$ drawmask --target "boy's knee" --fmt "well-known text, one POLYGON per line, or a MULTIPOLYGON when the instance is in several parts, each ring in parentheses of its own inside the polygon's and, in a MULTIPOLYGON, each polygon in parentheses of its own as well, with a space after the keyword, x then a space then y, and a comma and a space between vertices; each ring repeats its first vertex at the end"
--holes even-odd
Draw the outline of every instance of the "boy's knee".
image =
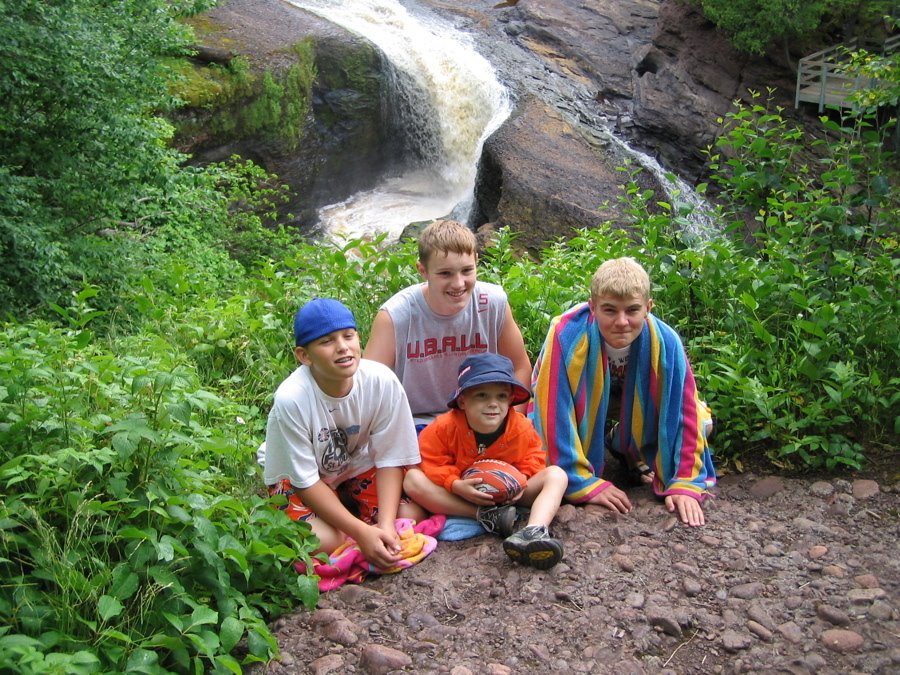
POLYGON ((430 480, 421 469, 416 468, 412 468, 407 470, 406 474, 403 481, 403 491, 412 498, 419 494, 430 484, 430 480))
POLYGON ((314 516, 307 521, 310 524, 313 534, 319 539, 320 545, 314 553, 323 553, 330 554, 346 541, 346 534, 336 529, 318 517, 314 516))
POLYGON ((547 473, 547 480, 557 484, 568 484, 568 479, 567 475, 563 469, 556 465, 548 465, 545 470, 547 473))

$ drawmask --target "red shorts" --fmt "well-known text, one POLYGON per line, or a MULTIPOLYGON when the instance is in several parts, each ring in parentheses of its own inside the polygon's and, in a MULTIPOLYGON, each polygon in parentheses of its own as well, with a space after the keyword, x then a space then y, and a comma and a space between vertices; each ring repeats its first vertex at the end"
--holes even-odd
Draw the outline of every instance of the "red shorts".
MULTIPOLYGON (((343 501, 348 500, 358 509, 358 517, 366 523, 376 523, 378 511, 378 500, 375 477, 377 469, 374 467, 364 472, 343 482, 336 493, 343 501)), ((315 516, 314 512, 302 503, 299 494, 299 490, 292 485, 289 480, 285 479, 267 487, 270 496, 283 495, 287 498, 287 503, 280 507, 293 520, 307 521, 315 516)), ((409 504, 409 499, 401 494, 400 504, 409 504)))

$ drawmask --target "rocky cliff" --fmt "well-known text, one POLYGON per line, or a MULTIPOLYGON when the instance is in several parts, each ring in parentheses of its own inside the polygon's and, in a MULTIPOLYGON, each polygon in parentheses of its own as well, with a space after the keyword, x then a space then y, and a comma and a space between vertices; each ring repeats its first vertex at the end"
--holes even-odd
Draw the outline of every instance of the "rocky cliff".
MULTIPOLYGON (((425 0, 434 10, 451 18, 460 30, 468 31, 513 91, 517 110, 486 144, 477 191, 480 220, 520 231, 530 248, 571 232, 573 227, 591 226, 603 221, 626 222, 619 203, 624 177, 616 168, 623 160, 621 147, 604 140, 597 127, 607 127, 690 181, 703 174, 703 151, 716 136, 716 119, 749 90, 776 87, 778 103, 789 105, 793 89, 790 71, 766 59, 751 61, 735 52, 701 15, 676 0, 614 0, 574 3, 558 0, 522 0, 512 4, 478 0, 465 3, 425 0)), ((315 40, 319 74, 303 143, 296 153, 287 153, 272 143, 247 138, 239 143, 201 144, 191 149, 202 162, 239 152, 286 179, 299 195, 293 207, 301 224, 309 224, 315 208, 372 184, 402 154, 389 127, 377 53, 349 34, 278 0, 228 0, 209 13, 214 26, 204 37, 269 66, 283 64, 288 46, 308 36, 315 40), (352 78, 347 63, 357 65, 352 78)))

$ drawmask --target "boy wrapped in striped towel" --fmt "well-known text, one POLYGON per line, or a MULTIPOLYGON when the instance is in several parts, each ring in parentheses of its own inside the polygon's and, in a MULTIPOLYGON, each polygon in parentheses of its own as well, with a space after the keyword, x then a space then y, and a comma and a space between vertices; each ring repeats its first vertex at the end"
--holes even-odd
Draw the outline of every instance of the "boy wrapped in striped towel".
POLYGON ((602 477, 607 448, 639 475, 684 523, 695 527, 706 523, 701 504, 717 481, 707 438, 711 423, 711 412, 699 396, 692 371, 678 333, 651 313, 652 303, 648 273, 631 257, 603 262, 591 281, 591 301, 577 305, 553 320, 533 373, 533 400, 528 412, 546 447, 550 462, 564 468, 570 480, 565 499, 574 503, 595 503, 625 514, 633 508, 626 493, 602 477))

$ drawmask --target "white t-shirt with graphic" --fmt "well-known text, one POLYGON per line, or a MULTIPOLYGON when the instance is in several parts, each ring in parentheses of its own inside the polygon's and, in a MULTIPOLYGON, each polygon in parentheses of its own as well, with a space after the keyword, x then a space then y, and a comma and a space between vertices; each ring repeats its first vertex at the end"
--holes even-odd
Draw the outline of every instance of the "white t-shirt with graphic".
POLYGON ((350 393, 341 399, 328 396, 318 387, 308 367, 301 365, 277 388, 268 420, 266 440, 258 458, 264 469, 264 481, 268 486, 287 478, 296 488, 308 488, 320 480, 333 488, 371 468, 400 467, 420 463, 420 458, 415 430, 406 394, 395 374, 381 363, 361 358, 350 393))

